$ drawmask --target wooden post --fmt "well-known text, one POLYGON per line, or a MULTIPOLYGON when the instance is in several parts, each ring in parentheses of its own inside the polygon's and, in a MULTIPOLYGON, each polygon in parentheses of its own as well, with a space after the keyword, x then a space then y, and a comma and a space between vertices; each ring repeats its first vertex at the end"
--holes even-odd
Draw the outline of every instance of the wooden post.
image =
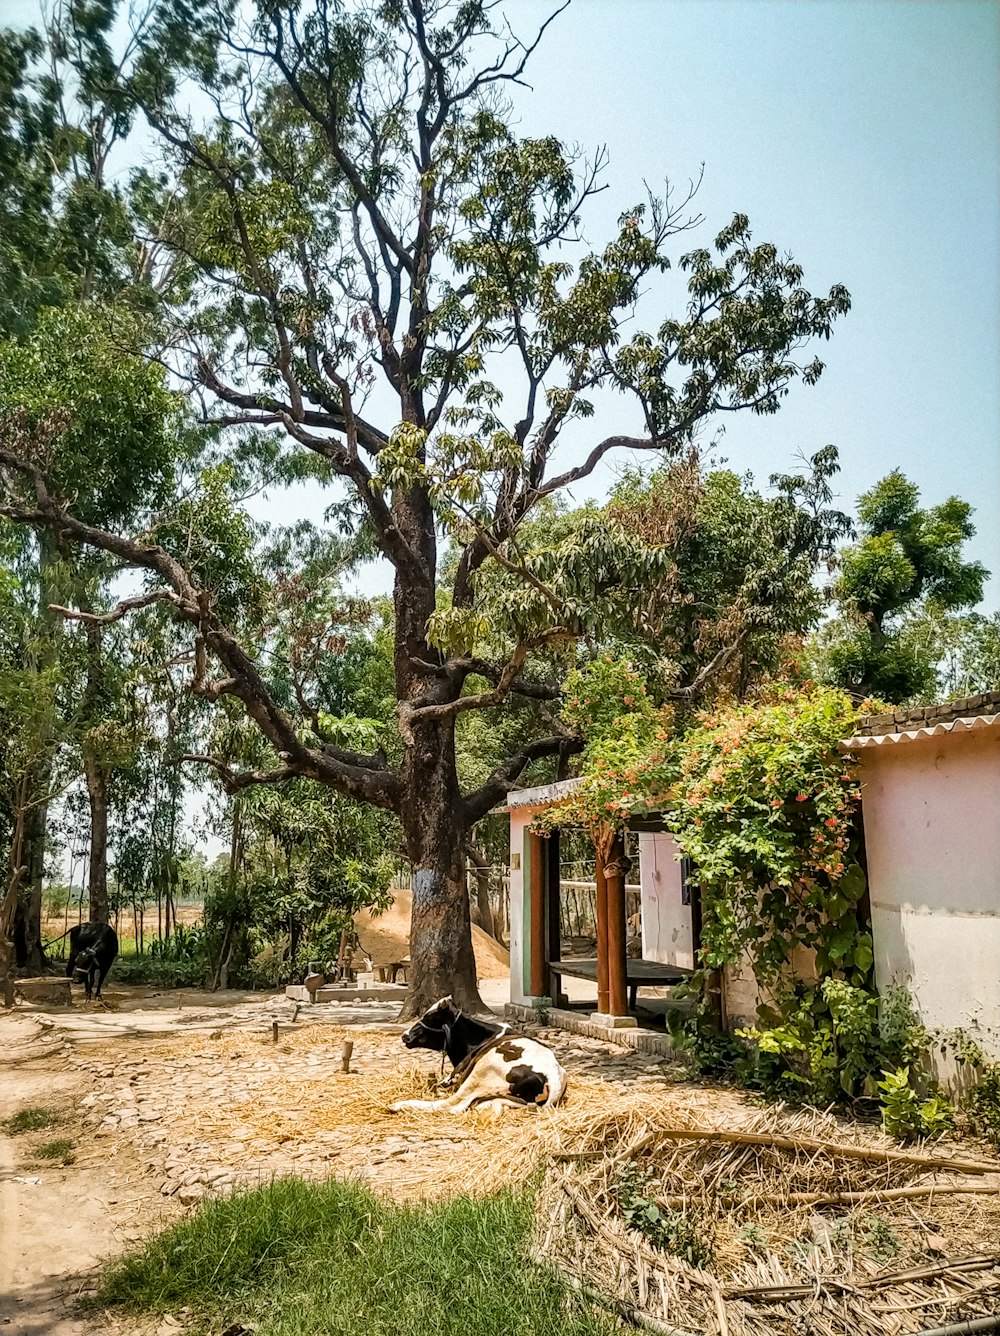
POLYGON ((546 854, 544 840, 532 831, 529 836, 530 992, 533 998, 545 997, 547 971, 545 951, 546 945, 546 915, 545 892, 546 854))
POLYGON ((608 1014, 618 1017, 628 1015, 627 982, 626 919, 625 864, 624 845, 620 833, 613 842, 605 873, 607 906, 608 1014))
POLYGON ((345 1040, 342 1046, 342 1069, 344 1073, 350 1073, 350 1065, 353 1048, 353 1041, 349 1040, 345 1040))
MULTIPOLYGON (((554 830, 545 842, 547 915, 547 961, 558 962, 561 958, 561 932, 560 837, 559 830, 554 830)), ((555 1005, 559 1006, 559 976, 547 968, 547 976, 549 980, 548 995, 555 1005)))
POLYGON ((604 860, 597 850, 595 862, 596 897, 595 901, 596 915, 598 994, 598 1013, 608 1014, 609 1005, 608 939, 607 932, 608 910, 607 885, 604 867, 604 860))

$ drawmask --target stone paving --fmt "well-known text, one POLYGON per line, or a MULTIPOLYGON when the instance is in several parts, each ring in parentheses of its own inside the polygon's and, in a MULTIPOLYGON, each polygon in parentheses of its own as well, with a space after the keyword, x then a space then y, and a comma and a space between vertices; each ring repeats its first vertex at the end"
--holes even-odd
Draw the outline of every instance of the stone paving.
MULTIPOLYGON (((408 1129, 395 1133, 374 1117, 368 1127, 354 1119, 338 1126, 336 1097, 350 1080, 357 1080, 379 1101, 418 1068, 430 1081, 438 1074, 435 1056, 408 1052, 399 1043, 400 1027, 373 1005, 308 1007, 293 1024, 289 1006, 278 999, 185 1018, 182 1034, 160 1025, 146 1029, 141 1015, 107 1018, 109 1044, 96 1044, 94 1030, 105 1030, 96 1016, 85 1041, 78 1024, 72 1024, 70 1063, 89 1074, 91 1090, 81 1101, 82 1121, 96 1143, 128 1141, 163 1195, 190 1207, 202 1199, 292 1173, 312 1180, 336 1176, 372 1181, 399 1196, 418 1194, 444 1166, 453 1172, 455 1152, 472 1135, 458 1118, 443 1134, 439 1121, 422 1133, 408 1129), (351 1077, 343 1077, 340 1046, 346 1030, 354 1042, 351 1077), (280 1017, 279 1043, 270 1043, 271 1019, 280 1017), (303 1127, 296 1124, 296 1109, 303 1107, 303 1127)), ((584 1074, 641 1088, 676 1083, 680 1072, 665 1059, 554 1030, 534 1030, 538 1038, 553 1045, 570 1074, 584 1074)))

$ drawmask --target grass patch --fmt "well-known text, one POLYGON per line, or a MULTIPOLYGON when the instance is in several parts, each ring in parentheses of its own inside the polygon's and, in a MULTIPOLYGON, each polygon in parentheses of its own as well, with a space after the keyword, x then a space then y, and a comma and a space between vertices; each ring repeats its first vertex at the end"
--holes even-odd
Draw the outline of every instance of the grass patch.
POLYGON ((0 1123, 0 1125, 5 1133, 12 1136, 41 1130, 56 1124, 61 1121, 60 1115, 54 1110, 43 1107, 34 1107, 22 1110, 0 1123))
POLYGON ((58 1161, 64 1165, 72 1164, 75 1159, 75 1143, 67 1138, 59 1138, 35 1147, 33 1157, 38 1160, 47 1160, 58 1161))
POLYGON ((533 1336, 557 1332, 564 1336, 609 1336, 619 1328, 613 1318, 578 1298, 551 1274, 526 1260, 533 1220, 533 1201, 530 1193, 509 1191, 489 1198, 399 1207, 383 1201, 361 1186, 333 1181, 317 1185, 285 1178, 256 1191, 205 1204, 193 1216, 161 1234, 111 1269, 95 1301, 159 1314, 187 1307, 201 1331, 217 1330, 237 1321, 252 1327, 256 1336, 314 1336, 318 1332, 364 1331, 367 1336, 533 1336))

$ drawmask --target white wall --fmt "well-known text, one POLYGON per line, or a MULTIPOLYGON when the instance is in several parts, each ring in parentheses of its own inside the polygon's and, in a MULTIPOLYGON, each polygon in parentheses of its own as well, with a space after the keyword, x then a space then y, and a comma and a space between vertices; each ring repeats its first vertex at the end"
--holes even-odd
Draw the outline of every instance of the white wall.
POLYGON ((638 837, 641 898, 642 954, 645 959, 690 969, 694 967, 691 905, 682 903, 682 878, 677 846, 669 835, 662 833, 640 832, 638 837))
POLYGON ((926 1026, 969 1030, 992 1056, 1000 1058, 1000 729, 993 727, 874 746, 862 750, 863 811, 869 868, 877 978, 880 990, 895 980, 909 986, 921 1018, 926 1026))
POLYGON ((510 816, 509 931, 510 981, 510 1000, 514 1003, 525 1004, 529 1002, 529 962, 526 957, 525 907, 524 882, 528 826, 536 813, 534 808, 512 809, 510 816))

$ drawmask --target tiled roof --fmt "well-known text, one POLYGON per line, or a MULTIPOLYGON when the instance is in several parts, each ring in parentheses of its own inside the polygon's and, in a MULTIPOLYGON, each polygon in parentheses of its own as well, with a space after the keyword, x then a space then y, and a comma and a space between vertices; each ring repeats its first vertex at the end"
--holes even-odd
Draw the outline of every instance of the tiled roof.
POLYGON ((857 737, 881 736, 896 733, 900 734, 933 727, 958 720, 984 716, 995 716, 1000 714, 1000 691, 979 694, 934 706, 921 706, 863 718, 857 730, 857 737))

